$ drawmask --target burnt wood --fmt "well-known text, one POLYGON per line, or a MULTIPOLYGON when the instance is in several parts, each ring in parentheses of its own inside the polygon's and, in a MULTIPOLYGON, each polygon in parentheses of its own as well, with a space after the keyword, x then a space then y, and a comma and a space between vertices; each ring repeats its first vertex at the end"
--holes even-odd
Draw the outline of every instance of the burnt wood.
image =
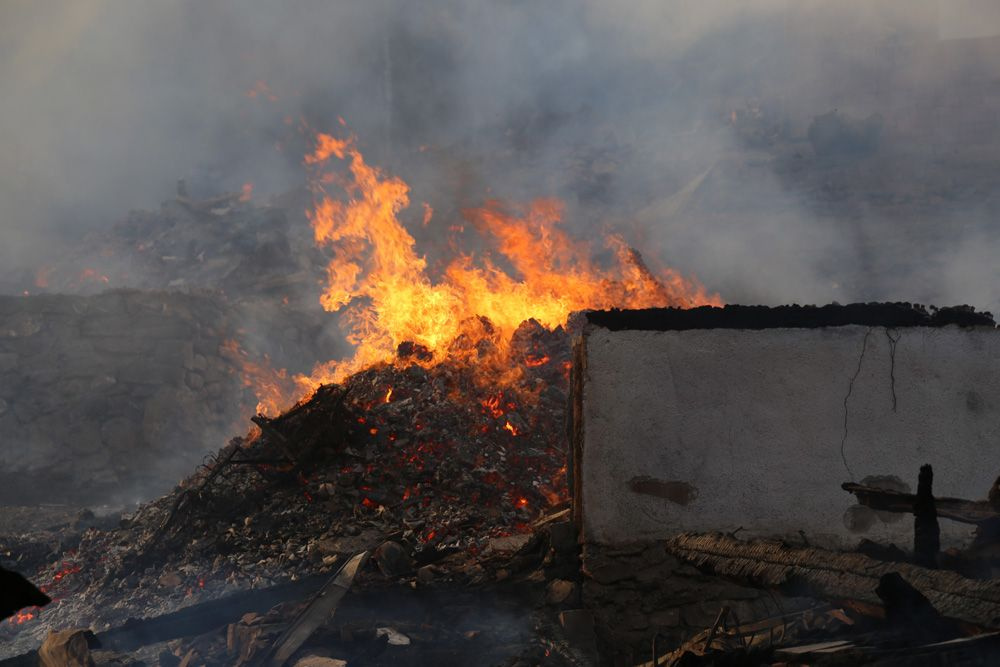
MULTIPOLYGON (((941 497, 932 499, 938 517, 975 525, 1000 521, 1000 513, 987 501, 974 501, 958 498, 941 497)), ((852 483, 843 483, 841 488, 855 495, 859 503, 874 510, 912 514, 917 500, 917 495, 852 483)))
POLYGON ((611 330, 651 330, 656 331, 706 329, 734 329, 811 328, 853 325, 896 328, 905 327, 939 327, 954 324, 962 326, 996 326, 992 316, 989 312, 978 312, 970 306, 959 306, 938 308, 908 303, 856 303, 844 305, 807 306, 789 305, 775 307, 732 305, 722 307, 704 306, 693 308, 656 308, 632 310, 587 311, 586 316, 587 323, 611 330))
POLYGON ((917 495, 913 510, 914 516, 914 558, 916 563, 925 567, 936 567, 940 548, 940 528, 938 523, 935 502, 932 491, 933 477, 933 471, 931 465, 922 465, 919 474, 917 495))

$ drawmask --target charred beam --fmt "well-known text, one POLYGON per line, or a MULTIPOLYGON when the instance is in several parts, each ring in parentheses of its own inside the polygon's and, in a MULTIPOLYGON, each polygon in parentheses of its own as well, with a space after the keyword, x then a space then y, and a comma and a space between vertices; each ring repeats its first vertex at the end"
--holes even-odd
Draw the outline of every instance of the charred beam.
POLYGON ((917 495, 914 506, 914 557, 916 563, 925 567, 933 568, 937 566, 937 561, 940 550, 940 529, 937 519, 937 512, 932 492, 933 472, 931 465, 926 464, 921 467, 919 475, 917 495))
MULTIPOLYGON (((917 494, 911 494, 852 483, 843 483, 841 488, 857 497, 859 503, 874 510, 912 514, 918 498, 917 494)), ((938 517, 975 525, 1000 521, 1000 513, 988 501, 974 501, 956 498, 944 497, 932 499, 938 517)))

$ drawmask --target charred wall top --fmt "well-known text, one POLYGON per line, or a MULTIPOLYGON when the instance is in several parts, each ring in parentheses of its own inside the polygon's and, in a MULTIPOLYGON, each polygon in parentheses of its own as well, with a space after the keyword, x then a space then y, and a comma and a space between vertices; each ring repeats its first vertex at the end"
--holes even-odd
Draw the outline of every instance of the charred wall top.
POLYGON ((704 306, 690 309, 672 308, 658 308, 638 310, 625 310, 591 311, 585 314, 588 323, 615 331, 630 329, 660 331, 702 329, 733 329, 810 328, 855 325, 897 328, 918 326, 937 327, 953 324, 963 326, 996 326, 992 315, 964 305, 940 308, 907 303, 857 303, 845 305, 832 304, 821 306, 788 305, 775 307, 761 306, 731 305, 720 307, 704 306))

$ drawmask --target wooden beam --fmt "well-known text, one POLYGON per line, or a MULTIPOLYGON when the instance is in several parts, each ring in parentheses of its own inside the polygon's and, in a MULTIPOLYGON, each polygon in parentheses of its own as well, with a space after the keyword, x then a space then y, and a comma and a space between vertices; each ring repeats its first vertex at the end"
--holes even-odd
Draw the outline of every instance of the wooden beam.
MULTIPOLYGON (((913 514, 917 495, 851 483, 844 483, 840 487, 856 496, 859 503, 874 510, 891 512, 913 514)), ((988 501, 975 501, 946 497, 937 497, 934 501, 938 517, 975 525, 1000 520, 1000 512, 994 509, 988 501)))

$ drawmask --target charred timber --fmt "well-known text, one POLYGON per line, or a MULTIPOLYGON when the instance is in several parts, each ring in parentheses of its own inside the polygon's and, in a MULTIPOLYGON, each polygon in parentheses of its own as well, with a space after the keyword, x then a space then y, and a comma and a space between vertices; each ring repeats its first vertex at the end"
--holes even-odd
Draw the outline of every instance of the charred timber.
POLYGON ((913 510, 914 516, 914 555, 916 563, 925 567, 937 567, 938 555, 940 551, 940 528, 938 523, 935 502, 932 491, 933 477, 933 471, 931 465, 923 465, 919 473, 917 495, 913 510))
POLYGON ((809 595, 831 600, 856 602, 881 607, 883 603, 877 592, 882 576, 896 572, 925 597, 942 616, 984 628, 1000 628, 1000 580, 974 581, 953 572, 929 569, 911 564, 881 562, 860 554, 835 552, 813 547, 792 547, 778 541, 759 540, 743 541, 727 535, 687 533, 675 537, 666 544, 666 551, 703 571, 754 586, 775 589, 794 595, 809 595))
MULTIPOLYGON (((918 499, 918 495, 852 483, 843 483, 841 488, 856 496, 859 503, 874 510, 912 514, 918 499)), ((956 498, 942 497, 932 499, 938 517, 975 525, 1000 521, 1000 513, 988 501, 974 501, 956 498)))

